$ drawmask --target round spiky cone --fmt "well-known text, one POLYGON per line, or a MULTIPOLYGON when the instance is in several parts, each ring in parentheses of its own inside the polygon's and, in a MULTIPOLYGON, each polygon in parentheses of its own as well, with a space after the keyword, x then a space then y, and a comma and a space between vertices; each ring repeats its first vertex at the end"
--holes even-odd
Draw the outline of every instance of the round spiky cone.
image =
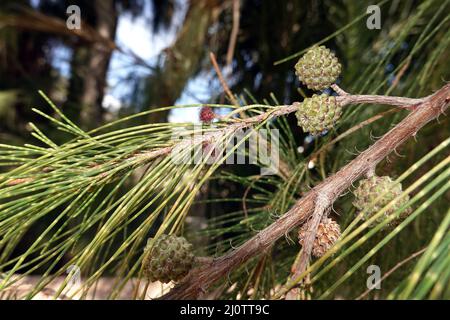
MULTIPOLYGON (((373 176, 369 178, 361 180, 357 188, 354 192, 355 198, 353 204, 359 211, 367 210, 363 215, 362 219, 367 220, 402 193, 402 186, 400 183, 396 183, 388 176, 373 176)), ((404 196, 404 197, 395 202, 393 206, 389 209, 381 216, 375 220, 375 223, 379 223, 392 214, 409 200, 409 196, 404 196)), ((399 219, 395 219, 389 224, 392 226, 410 213, 410 208, 404 210, 399 219)))
POLYGON ((305 84, 309 89, 316 90, 322 90, 331 86, 336 80, 340 74, 341 70, 341 65, 335 55, 328 49, 324 46, 320 46, 318 47, 314 47, 307 52, 304 56, 302 56, 295 66, 296 74, 299 78, 301 82, 305 84))
POLYGON ((298 109, 296 113, 298 124, 305 132, 309 132, 313 135, 319 135, 322 131, 332 129, 341 116, 342 112, 342 108, 334 96, 329 96, 325 94, 319 95, 314 94, 311 98, 307 98, 301 103, 295 103, 298 105, 298 109))
POLYGON ((192 245, 183 237, 178 237, 174 235, 163 235, 156 239, 151 248, 149 245, 145 250, 143 264, 143 271, 145 276, 151 281, 160 281, 164 283, 181 280, 189 271, 192 267, 194 260, 194 256, 192 252, 192 245))
MULTIPOLYGON (((313 256, 318 258, 324 255, 334 244, 339 238, 341 234, 340 227, 338 223, 332 219, 328 217, 323 217, 319 225, 316 233, 316 237, 313 244, 312 252, 313 256)), ((304 241, 308 234, 308 223, 304 223, 299 230, 298 236, 300 245, 304 246, 304 241)))

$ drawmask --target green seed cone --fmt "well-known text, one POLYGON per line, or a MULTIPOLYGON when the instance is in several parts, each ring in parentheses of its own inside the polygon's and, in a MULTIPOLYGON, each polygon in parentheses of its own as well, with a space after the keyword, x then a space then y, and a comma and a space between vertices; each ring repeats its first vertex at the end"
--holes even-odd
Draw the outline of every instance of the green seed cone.
POLYGON ((334 83, 335 83, 341 72, 341 65, 335 55, 328 49, 324 46, 317 47, 314 47, 307 52, 304 56, 302 56, 295 66, 296 74, 302 83, 306 85, 309 89, 316 90, 322 90, 328 88, 334 83))
POLYGON ((298 120, 298 124, 305 132, 309 132, 313 135, 317 135, 324 131, 333 128, 335 124, 339 119, 342 113, 342 109, 334 96, 329 96, 325 94, 320 95, 314 95, 310 98, 306 98, 302 103, 296 103, 298 106, 298 111, 295 113, 298 120))
MULTIPOLYGON (((400 183, 396 183, 388 176, 375 176, 361 180, 357 188, 354 192, 355 198, 353 205, 360 211, 367 209, 367 211, 362 218, 367 220, 402 193, 402 186, 400 183)), ((404 197, 396 201, 393 206, 389 209, 380 217, 374 223, 380 223, 387 217, 395 213, 395 211, 409 201, 409 196, 404 196, 404 197)), ((410 207, 402 212, 401 216, 396 219, 392 220, 389 226, 394 226, 411 212, 410 207)))
POLYGON ((164 283, 167 283, 171 281, 178 281, 185 277, 192 267, 194 260, 194 255, 192 251, 192 245, 183 237, 178 237, 174 235, 162 235, 155 241, 151 247, 147 246, 144 253, 143 266, 143 273, 146 278, 151 281, 160 281, 164 283))

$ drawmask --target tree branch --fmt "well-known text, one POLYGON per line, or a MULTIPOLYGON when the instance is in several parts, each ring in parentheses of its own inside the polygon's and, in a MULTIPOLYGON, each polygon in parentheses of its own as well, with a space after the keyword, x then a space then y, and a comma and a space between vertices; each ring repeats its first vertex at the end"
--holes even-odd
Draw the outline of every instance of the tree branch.
POLYGON ((231 65, 236 45, 240 22, 240 0, 233 0, 233 14, 232 29, 229 42, 226 58, 226 63, 227 67, 231 65))
MULTIPOLYGON (((215 56, 214 53, 210 52, 210 58, 219 80, 225 92, 229 99, 236 108, 237 108, 241 107, 238 101, 230 89, 220 69, 215 56)), ((278 173, 283 179, 288 180, 291 175, 290 169, 288 164, 281 159, 279 159, 278 168, 278 173)), ((243 109, 240 108, 239 113, 241 119, 248 119, 243 109)), ((267 145, 267 140, 258 133, 257 136, 260 141, 266 141, 267 145)), ((257 146, 253 144, 249 146, 254 150, 257 146)), ((239 2, 237 6, 239 10, 239 2)), ((234 7, 237 4, 233 3, 234 7)))
POLYGON ((392 105, 407 109, 414 109, 415 106, 425 101, 428 97, 416 99, 417 98, 411 98, 391 96, 375 95, 352 95, 345 91, 336 84, 331 85, 331 87, 340 97, 336 97, 337 101, 343 106, 350 104, 360 104, 364 103, 371 104, 381 104, 392 105))
MULTIPOLYGON (((316 200, 319 195, 325 196, 332 203, 355 181, 366 173, 368 169, 373 167, 409 138, 414 135, 426 124, 437 117, 447 109, 450 101, 450 84, 447 84, 434 94, 423 99, 403 120, 376 142, 335 174, 326 179, 307 193, 295 203, 292 208, 276 221, 236 249, 220 257, 214 259, 210 264, 201 266, 192 270, 185 279, 171 290, 168 294, 164 295, 161 299, 189 299, 196 298, 201 293, 205 291, 214 283, 225 276, 235 268, 254 256, 262 252, 274 244, 277 240, 308 219, 314 213, 316 200)), ((384 98, 383 103, 394 102, 384 98)), ((402 99, 394 101, 406 101, 402 99)))
POLYGON ((350 94, 341 88, 336 84, 332 84, 331 87, 338 95, 343 96, 348 95, 350 94))
MULTIPOLYGON (((296 260, 291 279, 293 281, 299 277, 306 269, 309 264, 310 258, 316 235, 318 227, 323 216, 327 210, 331 205, 330 201, 325 194, 319 193, 315 202, 315 208, 311 218, 308 223, 307 233, 298 263, 296 260)), ((286 300, 296 299, 298 292, 298 288, 293 288, 286 296, 286 300)))
POLYGON ((336 97, 336 100, 343 106, 350 104, 361 104, 365 103, 370 104, 383 104, 396 106, 402 108, 409 109, 413 109, 417 106, 425 101, 428 97, 418 99, 401 97, 390 96, 372 95, 346 95, 342 96, 336 97))

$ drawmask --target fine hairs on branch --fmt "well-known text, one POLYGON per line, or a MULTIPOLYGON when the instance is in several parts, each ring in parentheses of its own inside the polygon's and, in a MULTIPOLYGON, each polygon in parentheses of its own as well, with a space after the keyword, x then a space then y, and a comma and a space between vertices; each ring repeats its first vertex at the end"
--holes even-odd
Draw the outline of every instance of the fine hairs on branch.
MULTIPOLYGON (((223 136, 227 136, 242 129, 261 124, 268 121, 297 111, 297 119, 301 110, 302 121, 311 117, 315 117, 312 127, 317 134, 323 127, 330 128, 339 117, 343 107, 355 104, 379 104, 390 105, 410 111, 408 115, 400 122, 349 163, 307 192, 286 212, 274 222, 238 247, 217 258, 207 258, 198 259, 195 265, 184 278, 179 281, 174 288, 159 299, 190 299, 197 298, 208 290, 210 286, 253 257, 266 252, 281 238, 297 227, 308 221, 306 236, 303 240, 302 250, 298 260, 292 268, 293 272, 286 286, 295 290, 287 290, 286 298, 296 297, 296 286, 305 276, 319 225, 337 199, 350 188, 355 181, 362 177, 374 177, 376 165, 407 140, 412 137, 424 126, 445 112, 450 103, 450 84, 445 85, 433 94, 426 97, 417 99, 376 95, 354 95, 345 91, 334 83, 341 69, 333 54, 326 48, 319 47, 316 51, 320 59, 308 53, 296 64, 297 73, 308 87, 320 90, 331 87, 338 96, 315 95, 311 98, 305 98, 304 103, 294 102, 293 104, 273 107, 265 112, 252 117, 235 118, 231 116, 249 107, 238 108, 229 115, 220 118, 220 125, 214 130, 195 137, 194 141, 188 139, 170 144, 163 147, 140 151, 124 159, 117 160, 114 165, 130 163, 136 168, 158 158, 169 156, 178 150, 190 148, 194 145, 212 142, 223 136), (326 67, 320 64, 315 66, 318 60, 321 64, 325 58, 332 62, 326 67), (327 77, 322 75, 325 68, 329 68, 327 77), (314 112, 316 107, 320 108, 321 113, 314 112), (319 68, 319 72, 312 67, 319 68)), ((23 178, 5 182, 9 186, 26 183, 35 178, 23 178)), ((100 182, 112 174, 109 170, 93 176, 100 182)), ((226 93, 232 98, 231 91, 226 93)))

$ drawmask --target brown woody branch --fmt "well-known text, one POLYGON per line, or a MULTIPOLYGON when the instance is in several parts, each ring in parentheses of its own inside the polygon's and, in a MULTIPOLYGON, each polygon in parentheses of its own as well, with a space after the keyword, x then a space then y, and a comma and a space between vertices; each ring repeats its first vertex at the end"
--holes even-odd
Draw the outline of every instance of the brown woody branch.
POLYGON ((340 96, 336 98, 339 103, 343 106, 350 104, 383 104, 396 106, 402 108, 409 109, 413 109, 417 106, 425 101, 429 97, 418 99, 409 98, 401 97, 385 96, 377 95, 346 95, 344 96, 340 96))
POLYGON ((355 300, 360 300, 362 299, 370 293, 373 289, 374 288, 387 278, 393 273, 405 264, 419 256, 426 251, 427 247, 425 247, 414 253, 409 256, 405 259, 396 264, 395 266, 385 273, 384 273, 383 277, 374 283, 373 287, 368 289, 356 298, 355 300))
POLYGON ((383 104, 396 106, 401 108, 410 109, 414 109, 418 105, 430 97, 418 98, 412 98, 391 96, 375 95, 352 95, 348 93, 335 84, 330 87, 340 96, 335 99, 343 106, 350 104, 383 104))
MULTIPOLYGON (((413 102, 414 108, 403 120, 376 142, 335 174, 329 177, 311 190, 295 203, 292 208, 276 221, 236 249, 201 266, 192 270, 185 279, 171 290, 168 294, 164 295, 161 299, 190 299, 195 298, 205 291, 215 282, 226 277, 228 273, 251 258, 263 252, 270 247, 280 238, 304 222, 312 215, 315 210, 318 197, 323 197, 332 203, 355 181, 376 165, 396 148, 420 130, 423 126, 443 113, 448 107, 450 100, 450 84, 447 84, 434 94, 421 100, 418 104, 413 102)), ((411 106, 410 101, 406 102, 403 98, 383 99, 383 102, 374 101, 374 103, 387 103, 396 105, 405 102, 407 106, 411 106)), ((362 99, 358 98, 351 100, 352 95, 341 97, 346 99, 347 103, 361 103, 362 99)))
MULTIPOLYGON (((291 105, 278 106, 277 108, 253 117, 241 119, 238 122, 234 121, 228 126, 217 131, 204 134, 198 138, 201 140, 198 142, 208 142, 217 137, 221 136, 230 131, 232 132, 241 129, 250 127, 255 124, 295 112, 298 107, 298 102, 291 105)), ((410 109, 414 109, 419 106, 430 100, 434 95, 424 98, 418 99, 373 95, 353 95, 347 94, 344 96, 340 96, 336 97, 337 101, 343 106, 351 104, 369 103, 374 104, 380 104, 393 105, 401 108, 410 109)), ((137 156, 147 161, 169 154, 176 148, 187 146, 193 142, 191 141, 184 141, 173 145, 160 149, 146 151, 141 153, 137 156)))

